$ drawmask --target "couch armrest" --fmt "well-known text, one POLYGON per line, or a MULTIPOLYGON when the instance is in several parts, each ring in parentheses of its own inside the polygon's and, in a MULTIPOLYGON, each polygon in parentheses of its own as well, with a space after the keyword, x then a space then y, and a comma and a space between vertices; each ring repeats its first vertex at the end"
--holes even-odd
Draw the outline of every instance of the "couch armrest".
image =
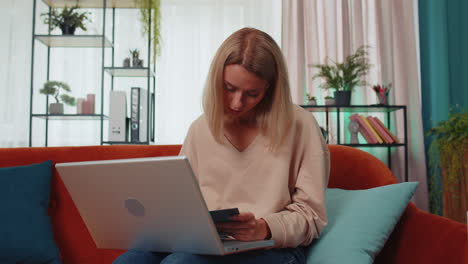
POLYGON ((380 254, 376 257, 376 263, 468 263, 468 242, 467 225, 456 222, 446 218, 431 214, 425 212, 416 208, 412 203, 410 203, 401 218, 380 254))

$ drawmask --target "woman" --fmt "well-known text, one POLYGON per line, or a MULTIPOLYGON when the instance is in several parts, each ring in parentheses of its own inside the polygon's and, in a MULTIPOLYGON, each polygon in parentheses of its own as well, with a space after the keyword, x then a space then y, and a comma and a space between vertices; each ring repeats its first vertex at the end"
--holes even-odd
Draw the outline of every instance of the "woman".
POLYGON ((187 156, 196 175, 209 210, 214 210, 237 207, 242 212, 231 222, 217 225, 217 229, 242 241, 272 239, 276 242, 274 248, 246 252, 225 256, 206 256, 183 253, 168 254, 130 251, 121 256, 113 263, 306 263, 303 247, 310 244, 313 239, 317 238, 327 222, 324 200, 324 192, 328 182, 329 170, 329 153, 318 126, 311 114, 292 103, 286 67, 280 48, 268 34, 252 28, 244 28, 234 33, 224 41, 213 59, 205 88, 203 102, 204 114, 192 123, 180 153, 187 156))

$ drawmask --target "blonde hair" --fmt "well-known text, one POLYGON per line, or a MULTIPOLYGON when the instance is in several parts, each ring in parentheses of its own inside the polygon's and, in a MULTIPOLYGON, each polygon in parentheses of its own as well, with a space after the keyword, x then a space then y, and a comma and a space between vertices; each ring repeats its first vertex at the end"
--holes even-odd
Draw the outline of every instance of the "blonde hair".
POLYGON ((216 53, 211 64, 206 83, 203 96, 203 108, 210 129, 213 136, 217 142, 223 144, 224 132, 224 103, 223 99, 224 79, 223 75, 225 66, 235 64, 241 65, 250 72, 267 81, 268 87, 265 96, 253 110, 260 128, 260 133, 268 138, 270 150, 276 150, 286 138, 293 117, 292 102, 286 65, 281 50, 271 36, 264 32, 253 28, 244 28, 235 32, 226 39, 219 48, 216 53))

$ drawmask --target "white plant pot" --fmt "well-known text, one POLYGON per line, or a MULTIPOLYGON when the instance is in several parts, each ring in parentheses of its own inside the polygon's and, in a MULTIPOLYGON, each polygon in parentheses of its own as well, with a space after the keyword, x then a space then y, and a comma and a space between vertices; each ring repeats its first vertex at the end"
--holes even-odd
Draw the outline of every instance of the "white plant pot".
POLYGON ((335 99, 325 99, 325 104, 328 105, 335 105, 335 99))
POLYGON ((312 105, 313 106, 317 105, 317 104, 316 100, 309 100, 308 103, 308 105, 312 105))
POLYGON ((62 103, 50 103, 49 106, 49 114, 55 115, 59 115, 64 113, 64 107, 62 103))

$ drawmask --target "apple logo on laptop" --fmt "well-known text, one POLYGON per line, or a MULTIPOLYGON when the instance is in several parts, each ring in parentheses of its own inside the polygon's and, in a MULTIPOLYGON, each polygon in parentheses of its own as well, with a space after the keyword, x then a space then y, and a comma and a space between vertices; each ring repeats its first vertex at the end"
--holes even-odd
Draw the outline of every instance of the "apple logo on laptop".
POLYGON ((134 198, 129 198, 124 201, 125 205, 125 207, 127 210, 131 215, 140 217, 145 215, 145 208, 141 202, 134 198))

